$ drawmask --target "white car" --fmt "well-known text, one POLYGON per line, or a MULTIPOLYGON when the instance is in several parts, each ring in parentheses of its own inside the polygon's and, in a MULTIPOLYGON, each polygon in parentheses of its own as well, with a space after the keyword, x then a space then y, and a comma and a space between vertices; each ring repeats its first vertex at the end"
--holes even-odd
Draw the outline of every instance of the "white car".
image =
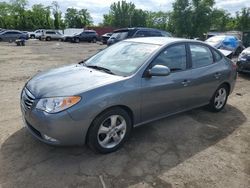
POLYGON ((42 29, 38 29, 40 30, 37 30, 33 32, 28 32, 29 36, 29 38, 33 39, 37 38, 35 39, 40 39, 42 34, 44 30, 42 29))

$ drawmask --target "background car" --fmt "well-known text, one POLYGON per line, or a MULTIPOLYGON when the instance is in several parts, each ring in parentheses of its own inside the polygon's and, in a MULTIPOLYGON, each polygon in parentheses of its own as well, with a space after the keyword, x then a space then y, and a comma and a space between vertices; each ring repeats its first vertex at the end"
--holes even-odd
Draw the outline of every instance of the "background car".
POLYGON ((237 68, 238 72, 243 72, 250 73, 250 47, 249 47, 245 49, 244 49, 239 56, 237 63, 237 68))
POLYGON ((144 28, 139 27, 135 28, 126 28, 115 30, 108 40, 107 43, 108 46, 113 44, 117 42, 128 38, 145 37, 161 37, 159 36, 167 37, 171 37, 173 36, 169 33, 165 31, 160 30, 151 28, 144 28))
POLYGON ((29 36, 29 38, 33 39, 37 38, 35 39, 39 39, 41 37, 42 33, 44 30, 45 29, 38 29, 40 30, 36 30, 33 32, 28 32, 29 36))
POLYGON ((28 40, 28 35, 20 31, 14 30, 7 30, 0 33, 0 41, 7 41, 11 42, 16 40, 19 39, 23 39, 28 40))
POLYGON ((191 40, 163 37, 147 37, 130 39, 122 41, 107 48, 79 64, 66 66, 38 74, 28 81, 23 88, 21 96, 21 107, 23 118, 27 128, 34 137, 48 144, 61 145, 79 145, 87 143, 93 150, 103 153, 113 152, 119 148, 128 138, 134 127, 181 112, 206 105, 214 112, 219 112, 224 108, 229 94, 233 91, 237 75, 235 65, 217 50, 202 42, 191 40))
POLYGON ((93 43, 97 42, 98 38, 99 38, 97 33, 95 32, 97 31, 91 30, 86 30, 82 32, 70 37, 67 37, 67 40, 73 42, 78 43, 82 41, 93 42, 93 43))
POLYGON ((113 33, 106 33, 101 36, 101 40, 103 44, 107 44, 108 39, 112 36, 113 33))
POLYGON ((55 30, 45 30, 42 32, 41 39, 42 40, 50 41, 52 40, 56 40, 63 41, 63 33, 62 35, 59 31, 55 30))
POLYGON ((210 38, 205 41, 205 42, 214 47, 218 49, 229 50, 227 51, 232 51, 233 55, 239 55, 244 48, 244 47, 241 40, 240 41, 237 37, 229 35, 219 35, 211 37, 210 38))

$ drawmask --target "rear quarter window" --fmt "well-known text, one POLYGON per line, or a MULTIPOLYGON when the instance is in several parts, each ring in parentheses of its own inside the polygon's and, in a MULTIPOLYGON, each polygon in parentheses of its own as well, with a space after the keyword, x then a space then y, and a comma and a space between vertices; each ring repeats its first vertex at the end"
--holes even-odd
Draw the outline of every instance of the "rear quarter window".
POLYGON ((214 55, 214 62, 218 62, 222 59, 222 55, 215 50, 212 49, 212 51, 214 55))

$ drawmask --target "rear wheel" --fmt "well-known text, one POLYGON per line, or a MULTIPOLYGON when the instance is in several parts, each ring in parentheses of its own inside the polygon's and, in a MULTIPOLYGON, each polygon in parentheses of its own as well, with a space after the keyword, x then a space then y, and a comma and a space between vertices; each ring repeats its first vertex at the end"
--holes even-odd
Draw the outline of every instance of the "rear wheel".
POLYGON ((224 84, 220 86, 215 92, 213 96, 210 101, 209 106, 210 110, 214 112, 218 112, 222 110, 224 107, 227 101, 229 93, 229 89, 227 85, 224 84))
POLYGON ((35 39, 35 36, 33 35, 30 36, 31 39, 35 39))
POLYGON ((96 43, 97 41, 96 37, 95 39, 94 37, 92 40, 93 43, 96 43))
POLYGON ((130 117, 126 111, 120 108, 114 108, 107 111, 106 111, 97 117, 93 122, 90 128, 88 133, 87 142, 90 148, 95 151, 101 153, 108 153, 116 151, 117 149, 121 147, 129 136, 131 131, 132 126, 132 122, 130 117))
POLYGON ((51 41, 51 37, 46 37, 46 41, 51 41))

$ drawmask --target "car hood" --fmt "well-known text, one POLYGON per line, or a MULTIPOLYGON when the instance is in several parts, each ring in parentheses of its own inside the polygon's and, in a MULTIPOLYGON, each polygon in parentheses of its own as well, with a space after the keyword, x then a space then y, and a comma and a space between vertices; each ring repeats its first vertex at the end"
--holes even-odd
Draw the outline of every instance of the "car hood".
POLYGON ((37 98, 51 97, 60 96, 69 96, 81 94, 83 92, 99 87, 104 85, 113 83, 125 79, 124 77, 113 75, 103 72, 85 67, 85 66, 77 64, 78 65, 72 65, 59 68, 40 73, 35 76, 27 82, 26 86, 29 91, 37 98))

